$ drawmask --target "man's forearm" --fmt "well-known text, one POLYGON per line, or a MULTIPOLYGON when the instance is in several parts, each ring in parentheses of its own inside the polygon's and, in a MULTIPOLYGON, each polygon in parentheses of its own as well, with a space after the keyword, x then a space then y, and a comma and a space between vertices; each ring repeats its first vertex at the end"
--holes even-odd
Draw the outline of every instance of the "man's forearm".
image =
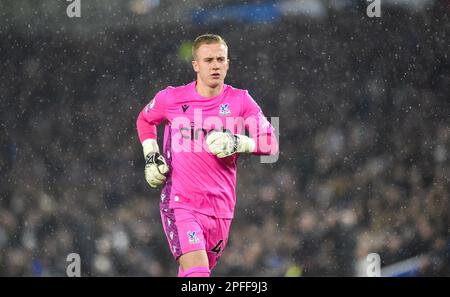
POLYGON ((156 139, 157 135, 157 130, 156 125, 153 125, 146 120, 143 115, 143 112, 141 112, 138 117, 136 123, 137 130, 139 138, 141 142, 141 143, 147 139, 156 139))

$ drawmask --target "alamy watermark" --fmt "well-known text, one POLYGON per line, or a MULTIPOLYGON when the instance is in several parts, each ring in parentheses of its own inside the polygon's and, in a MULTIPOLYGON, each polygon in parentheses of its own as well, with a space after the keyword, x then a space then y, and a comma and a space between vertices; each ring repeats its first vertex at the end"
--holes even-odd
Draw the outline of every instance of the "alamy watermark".
MULTIPOLYGON (((268 155, 262 155, 260 158, 261 163, 276 163, 279 157, 279 150, 276 150, 278 151, 274 154, 268 155)), ((277 139, 278 145, 279 146, 280 137, 279 136, 279 117, 271 117, 271 119, 270 121, 272 126, 274 130, 274 137, 278 138, 277 139)))
MULTIPOLYGON (((206 114, 200 109, 193 109, 193 115, 187 116, 177 116, 171 119, 168 123, 170 131, 170 151, 176 153, 209 151, 208 147, 205 140, 208 134, 212 131, 228 132, 234 134, 244 135, 247 131, 250 137, 254 139, 258 151, 262 153, 261 159, 261 163, 275 163, 279 157, 278 141, 279 137, 279 117, 271 117, 271 124, 261 112, 255 115, 244 118, 231 116, 227 113, 222 116, 206 114)), ((144 112, 149 112, 153 107, 155 101, 151 100, 144 112)), ((167 156, 170 156, 170 152, 168 152, 167 156)))
POLYGON ((69 277, 80 277, 81 275, 81 264, 80 255, 76 253, 70 253, 65 260, 71 264, 68 264, 66 271, 66 275, 69 277))
POLYGON ((368 0, 366 1, 371 3, 367 6, 366 14, 367 12, 367 16, 371 18, 376 17, 381 17, 381 0, 368 0))
POLYGON ((381 275, 381 259, 379 254, 377 253, 371 253, 367 255, 366 259, 367 263, 366 274, 369 277, 380 277, 381 275))
POLYGON ((81 0, 65 0, 68 2, 72 2, 67 6, 66 13, 69 18, 77 17, 77 18, 81 17, 81 0))

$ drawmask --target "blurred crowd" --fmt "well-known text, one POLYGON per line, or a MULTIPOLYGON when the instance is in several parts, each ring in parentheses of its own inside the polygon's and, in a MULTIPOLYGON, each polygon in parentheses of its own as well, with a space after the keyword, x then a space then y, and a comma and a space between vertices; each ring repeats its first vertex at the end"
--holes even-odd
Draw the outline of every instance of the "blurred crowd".
MULTIPOLYGON (((220 24, 206 30, 222 35, 228 43, 231 62, 227 83, 250 91, 267 116, 279 118, 280 157, 277 163, 264 164, 255 156, 242 156, 239 161, 236 214, 231 226, 229 243, 212 274, 218 276, 340 276, 364 275, 366 255, 378 252, 383 267, 423 254, 417 275, 449 275, 449 258, 450 98, 450 31, 448 13, 437 7, 424 12, 416 13, 392 10, 379 19, 366 18, 363 11, 341 11, 319 20, 291 18, 264 24, 220 24)), ((79 253, 82 276, 175 276, 178 268, 169 251, 159 216, 159 190, 150 189, 143 177, 144 161, 135 126, 137 114, 157 91, 169 85, 176 86, 195 80, 190 63, 180 55, 180 42, 194 40, 205 28, 162 24, 149 28, 130 27, 119 31, 104 30, 87 36, 52 32, 0 30, 0 153, 0 276, 63 276, 66 272, 68 253, 79 253)))

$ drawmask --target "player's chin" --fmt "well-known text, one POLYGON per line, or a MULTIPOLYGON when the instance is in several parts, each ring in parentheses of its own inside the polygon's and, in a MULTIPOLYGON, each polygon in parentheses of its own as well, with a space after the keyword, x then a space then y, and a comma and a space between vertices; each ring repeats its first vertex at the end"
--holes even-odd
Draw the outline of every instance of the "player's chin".
POLYGON ((222 78, 222 80, 213 79, 215 80, 210 80, 208 85, 209 85, 210 88, 214 88, 218 86, 222 83, 224 82, 222 78))
POLYGON ((219 85, 224 83, 224 78, 220 76, 221 77, 211 77, 213 78, 209 79, 209 83, 210 87, 217 87, 219 85))

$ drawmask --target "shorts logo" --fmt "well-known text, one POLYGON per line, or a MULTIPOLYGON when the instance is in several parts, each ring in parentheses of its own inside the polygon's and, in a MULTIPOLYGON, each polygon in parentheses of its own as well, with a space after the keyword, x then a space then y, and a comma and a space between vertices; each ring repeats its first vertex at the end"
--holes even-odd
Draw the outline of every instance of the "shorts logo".
POLYGON ((188 231, 187 233, 188 239, 190 244, 195 244, 199 242, 199 239, 196 234, 196 231, 188 231))
POLYGON ((222 239, 216 244, 217 245, 210 250, 216 254, 217 257, 220 252, 222 248, 222 246, 221 246, 223 241, 222 239))
POLYGON ((231 111, 229 109, 229 103, 224 103, 219 106, 219 114, 223 116, 230 114, 231 111))

